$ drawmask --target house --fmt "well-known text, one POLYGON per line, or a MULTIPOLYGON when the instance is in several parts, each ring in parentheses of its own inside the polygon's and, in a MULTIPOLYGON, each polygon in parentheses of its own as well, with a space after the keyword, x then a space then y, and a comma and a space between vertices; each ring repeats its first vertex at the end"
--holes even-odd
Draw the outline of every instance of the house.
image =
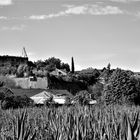
POLYGON ((14 93, 10 88, 2 87, 0 89, 0 93, 3 93, 6 97, 14 95, 14 93))
POLYGON ((58 104, 65 104, 66 100, 67 97, 72 98, 73 96, 71 93, 66 90, 49 90, 52 92, 53 96, 53 101, 58 104))
POLYGON ((57 104, 65 104, 65 102, 67 97, 72 97, 71 93, 70 93, 66 90, 46 90, 42 91, 42 92, 35 95, 31 97, 30 97, 33 101, 34 99, 35 104, 44 104, 45 102, 46 101, 52 98, 52 101, 57 104))
POLYGON ((56 76, 61 76, 59 75, 63 76, 66 76, 67 74, 67 73, 61 70, 56 68, 54 71, 50 72, 50 74, 56 76))
POLYGON ((42 92, 30 97, 34 102, 36 104, 44 104, 45 101, 51 98, 52 94, 51 93, 46 91, 42 91, 42 92))
POLYGON ((5 56, 0 56, 0 66, 4 66, 8 64, 8 65, 13 66, 19 66, 21 64, 27 64, 28 60, 28 57, 24 57, 14 56, 3 55, 5 56))
POLYGON ((84 69, 79 72, 79 74, 83 74, 90 75, 99 76, 100 74, 100 73, 97 69, 89 68, 88 69, 84 69))

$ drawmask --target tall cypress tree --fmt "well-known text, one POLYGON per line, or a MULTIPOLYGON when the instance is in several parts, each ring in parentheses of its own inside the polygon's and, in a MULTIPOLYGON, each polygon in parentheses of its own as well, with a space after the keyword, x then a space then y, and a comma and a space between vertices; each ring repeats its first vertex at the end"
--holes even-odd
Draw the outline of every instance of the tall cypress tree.
POLYGON ((71 71, 73 74, 75 70, 74 63, 74 58, 72 56, 71 67, 71 71))

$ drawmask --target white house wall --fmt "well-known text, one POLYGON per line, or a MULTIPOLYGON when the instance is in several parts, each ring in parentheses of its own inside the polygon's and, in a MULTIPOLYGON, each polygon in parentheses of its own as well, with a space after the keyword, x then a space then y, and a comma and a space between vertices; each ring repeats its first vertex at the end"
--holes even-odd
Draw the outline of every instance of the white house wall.
POLYGON ((30 81, 30 78, 13 78, 13 79, 15 82, 17 87, 20 87, 24 89, 47 89, 48 87, 48 80, 45 76, 45 78, 37 78, 37 81, 30 81))

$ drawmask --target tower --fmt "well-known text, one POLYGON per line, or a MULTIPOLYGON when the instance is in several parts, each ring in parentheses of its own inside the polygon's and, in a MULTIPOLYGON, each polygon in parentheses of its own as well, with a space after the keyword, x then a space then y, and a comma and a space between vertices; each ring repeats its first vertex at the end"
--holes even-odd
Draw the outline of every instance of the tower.
POLYGON ((25 48, 24 46, 22 52, 22 57, 28 58, 25 48))

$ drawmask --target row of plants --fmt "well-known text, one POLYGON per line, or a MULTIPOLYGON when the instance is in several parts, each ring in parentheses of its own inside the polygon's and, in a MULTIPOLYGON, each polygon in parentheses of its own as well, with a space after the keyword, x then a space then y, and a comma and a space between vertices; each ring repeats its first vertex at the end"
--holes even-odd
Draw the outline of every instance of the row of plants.
POLYGON ((121 107, 123 106, 109 106, 107 107, 103 106, 87 107, 75 106, 75 107, 51 108, 45 108, 47 107, 39 108, 34 108, 11 110, 4 111, 0 109, 0 139, 3 140, 140 140, 140 129, 139 116, 140 108, 132 106, 131 107, 127 106, 121 107))

